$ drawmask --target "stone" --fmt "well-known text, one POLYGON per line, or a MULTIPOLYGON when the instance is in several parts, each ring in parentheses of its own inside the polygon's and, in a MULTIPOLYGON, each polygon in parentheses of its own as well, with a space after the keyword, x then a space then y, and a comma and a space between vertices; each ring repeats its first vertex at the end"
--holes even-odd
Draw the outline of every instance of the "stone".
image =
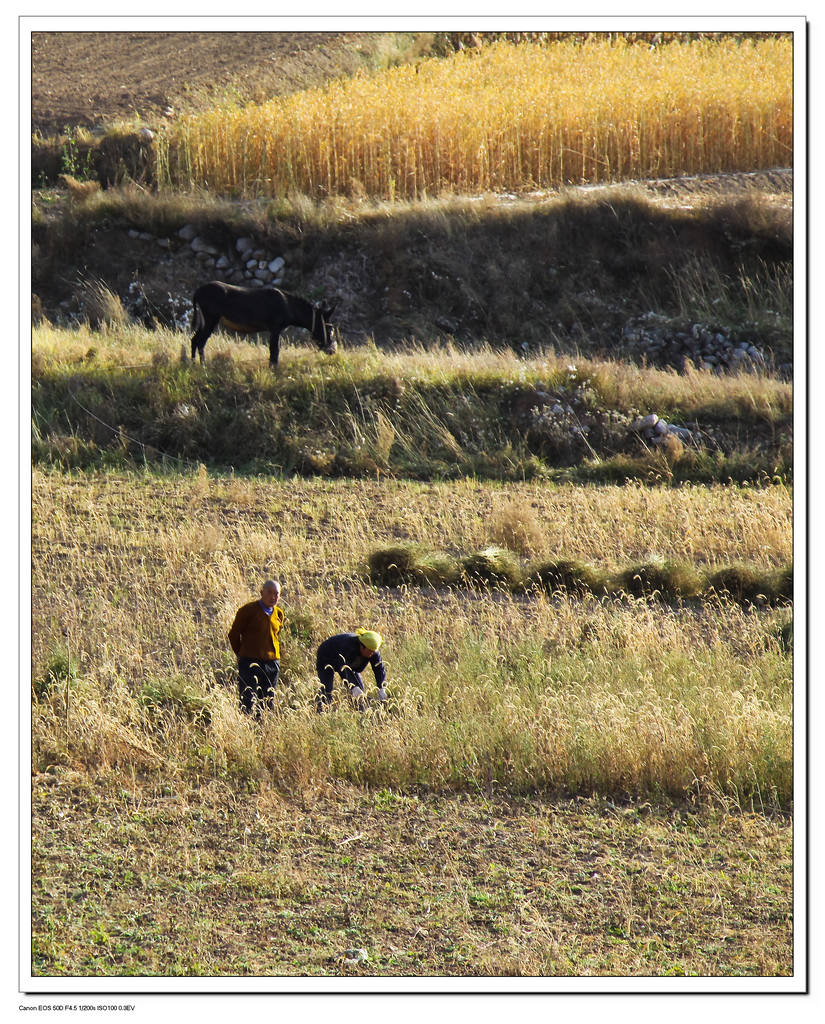
POLYGON ((215 265, 217 269, 224 269, 230 266, 229 260, 225 256, 221 255, 216 261, 215 265))
POLYGON ((197 253, 207 253, 213 255, 218 255, 218 250, 202 238, 197 236, 190 241, 190 246, 193 251, 197 253))
POLYGON ((283 257, 278 257, 268 262, 268 269, 272 274, 276 274, 284 268, 285 264, 283 257))
POLYGON ((263 268, 260 267, 253 272, 253 277, 258 280, 262 282, 266 282, 270 279, 270 275, 268 270, 265 267, 263 268))
POLYGON ((668 423, 662 419, 657 419, 657 420, 653 427, 655 434, 661 436, 665 435, 668 431, 668 423))
POLYGON ((366 949, 362 948, 356 949, 348 949, 344 951, 345 964, 353 965, 369 961, 369 957, 366 949))
POLYGON ((640 431, 648 429, 653 429, 659 421, 658 414, 652 413, 638 419, 632 424, 631 429, 636 431, 640 431))
POLYGON ((161 248, 168 249, 170 246, 170 240, 167 238, 158 238, 157 243, 161 248))
POLYGON ((252 239, 247 237, 241 237, 236 240, 235 247, 238 252, 242 254, 251 251, 254 247, 254 243, 252 239))
POLYGON ((154 133, 148 128, 142 126, 137 133, 142 142, 151 142, 154 138, 154 133))
POLYGON ((693 433, 687 428, 670 424, 668 427, 668 433, 672 434, 683 441, 689 441, 693 440, 693 433))
POLYGON ((258 262, 254 259, 248 259, 245 264, 246 269, 251 271, 253 268, 257 268, 258 262))
POLYGON ((140 232, 135 229, 131 228, 128 231, 128 237, 135 239, 139 238, 140 232))
POLYGON ((178 232, 179 237, 186 241, 190 241, 197 236, 197 228, 191 224, 185 224, 178 232))

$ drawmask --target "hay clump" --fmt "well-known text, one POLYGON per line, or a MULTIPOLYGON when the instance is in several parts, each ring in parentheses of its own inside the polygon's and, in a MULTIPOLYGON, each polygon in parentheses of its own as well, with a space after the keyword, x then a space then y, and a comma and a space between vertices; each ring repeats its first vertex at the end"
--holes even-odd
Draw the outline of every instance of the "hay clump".
POLYGON ((522 564, 516 555, 507 548, 492 545, 461 559, 463 574, 468 581, 488 585, 503 585, 513 589, 522 586, 524 582, 524 572, 522 564))
POLYGON ((787 574, 783 579, 782 573, 771 574, 761 571, 754 567, 741 563, 736 563, 709 574, 707 582, 707 589, 719 596, 745 604, 759 604, 776 599, 780 590, 787 590, 792 597, 792 569, 783 571, 787 574))
POLYGON ((458 581, 460 574, 459 567, 455 560, 445 553, 432 550, 420 544, 413 543, 393 546, 372 552, 369 557, 369 575, 372 582, 380 585, 397 586, 407 583, 439 585, 446 586, 458 581))
POLYGON ((548 592, 563 591, 578 595, 590 593, 601 595, 608 593, 605 574, 587 563, 577 560, 561 560, 541 561, 531 569, 528 579, 528 584, 548 592))
POLYGON ((694 568, 683 563, 671 561, 658 562, 653 561, 629 568, 618 574, 615 581, 615 590, 637 597, 651 597, 655 595, 666 601, 697 597, 701 593, 703 586, 703 579, 694 568))

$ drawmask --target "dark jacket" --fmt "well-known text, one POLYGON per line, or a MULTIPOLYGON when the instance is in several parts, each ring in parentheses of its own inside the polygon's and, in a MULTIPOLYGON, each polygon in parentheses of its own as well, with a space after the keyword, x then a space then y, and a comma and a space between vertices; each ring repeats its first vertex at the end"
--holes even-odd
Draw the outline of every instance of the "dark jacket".
POLYGON ((377 686, 382 688, 386 679, 386 673, 380 652, 375 652, 367 659, 361 654, 359 637, 354 633, 345 633, 333 636, 324 641, 318 649, 316 663, 319 673, 326 669, 331 668, 345 678, 352 673, 359 674, 370 664, 373 670, 377 686))

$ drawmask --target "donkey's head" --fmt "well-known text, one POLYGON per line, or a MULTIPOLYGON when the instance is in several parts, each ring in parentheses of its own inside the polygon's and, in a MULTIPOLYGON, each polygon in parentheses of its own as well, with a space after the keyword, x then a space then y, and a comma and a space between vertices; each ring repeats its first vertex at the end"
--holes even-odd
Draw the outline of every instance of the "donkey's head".
POLYGON ((334 313, 335 305, 328 308, 314 308, 313 313, 312 336, 320 348, 327 354, 334 354, 337 350, 336 330, 330 321, 334 313))

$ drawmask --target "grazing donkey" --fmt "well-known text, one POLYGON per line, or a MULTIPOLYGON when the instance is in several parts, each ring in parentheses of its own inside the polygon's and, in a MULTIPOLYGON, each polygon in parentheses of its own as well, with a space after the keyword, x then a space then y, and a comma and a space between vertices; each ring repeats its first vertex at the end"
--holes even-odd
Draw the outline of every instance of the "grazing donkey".
POLYGON ((213 281, 198 288, 193 297, 194 310, 193 326, 195 330, 191 343, 191 357, 193 361, 198 353, 203 364, 205 343, 219 323, 239 332, 248 334, 269 332, 270 365, 273 369, 278 363, 281 331, 288 326, 299 326, 308 330, 320 348, 331 355, 338 349, 330 321, 334 308, 319 309, 304 299, 272 287, 253 288, 236 286, 218 281, 213 281))

